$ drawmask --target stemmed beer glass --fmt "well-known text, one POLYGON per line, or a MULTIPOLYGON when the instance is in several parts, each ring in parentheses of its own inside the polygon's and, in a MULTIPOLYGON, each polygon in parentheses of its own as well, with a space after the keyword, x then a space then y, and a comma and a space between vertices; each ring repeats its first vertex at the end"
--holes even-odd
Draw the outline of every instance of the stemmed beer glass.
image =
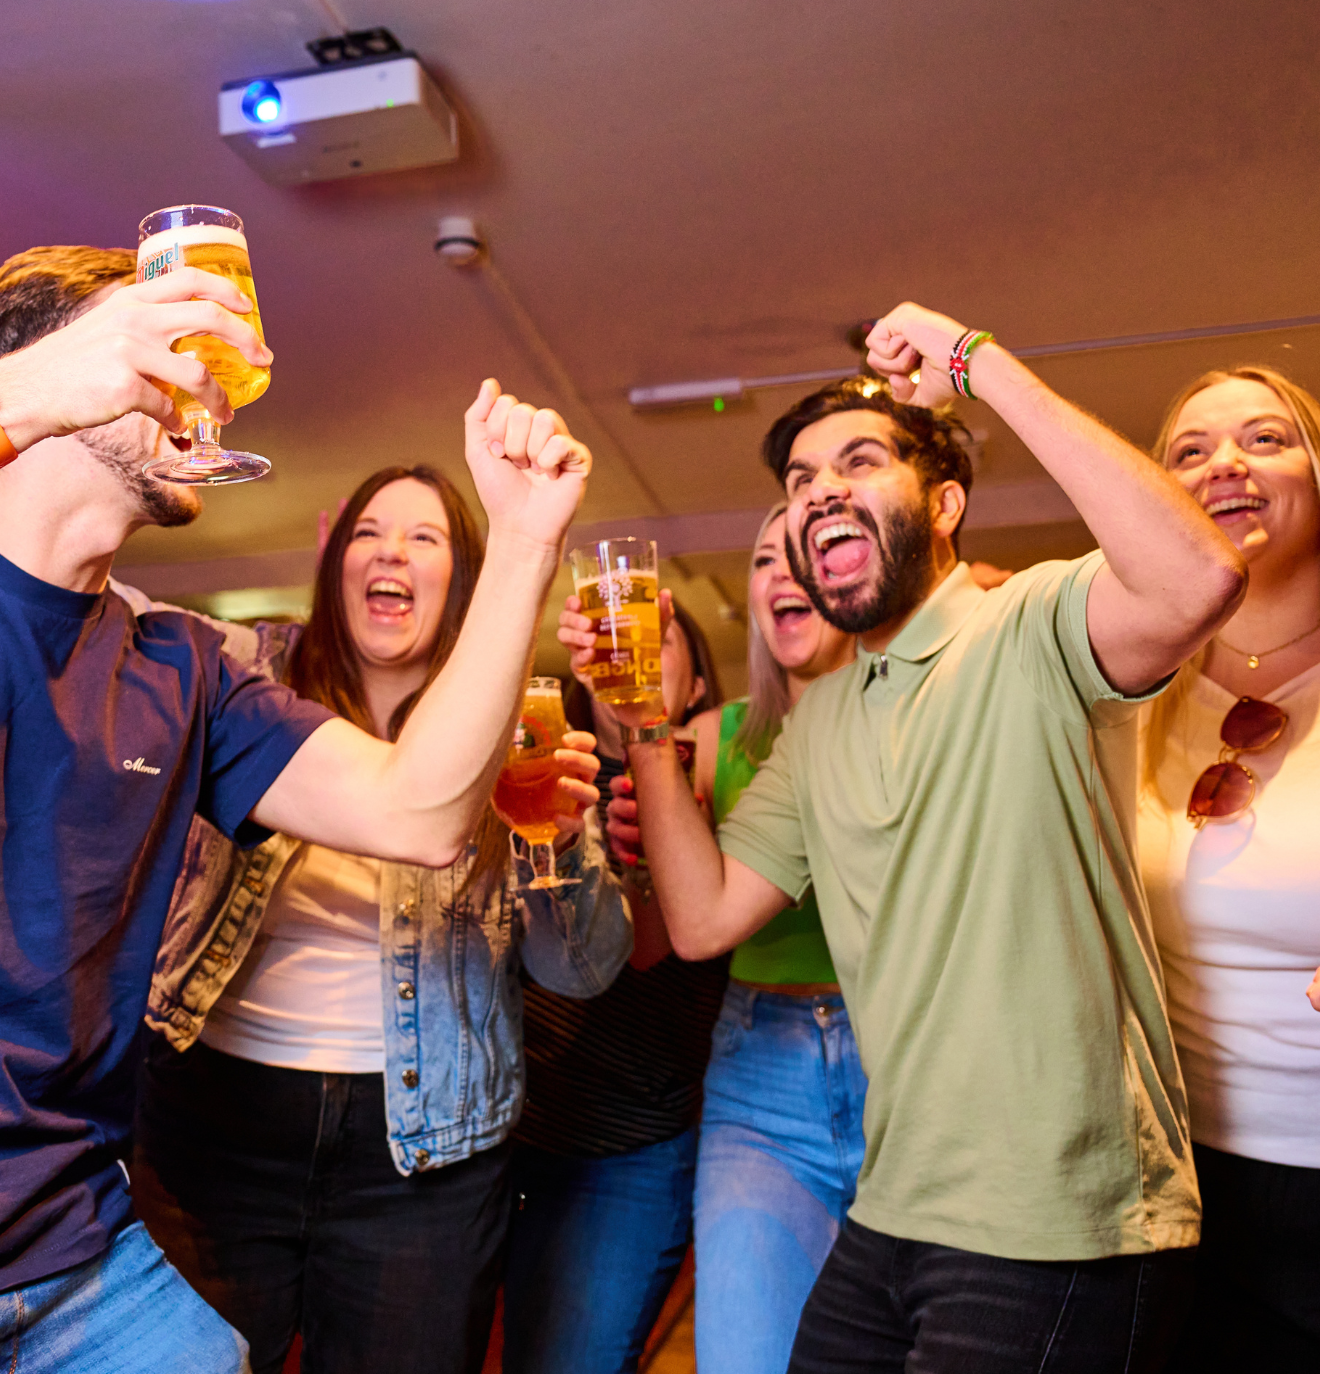
POLYGON ((498 817, 529 844, 535 877, 529 886, 534 889, 557 888, 580 880, 558 878, 553 842, 558 830, 554 817, 570 809, 557 787, 566 770, 553 758, 568 728, 563 711, 560 683, 555 677, 532 677, 528 683, 520 716, 491 800, 498 817))
MULTIPOLYGON (((183 205, 158 210, 140 222, 136 281, 143 282, 188 265, 228 278, 252 301, 252 311, 245 317, 264 343, 264 336, 253 284, 243 222, 235 213, 215 206, 183 205)), ((220 426, 202 404, 178 387, 166 387, 187 423, 191 448, 187 453, 162 457, 144 465, 144 473, 160 480, 186 484, 216 484, 246 481, 266 475, 272 464, 257 454, 227 449, 219 445, 220 426)), ((256 399, 269 387, 270 368, 253 366, 236 348, 210 335, 180 338, 171 346, 174 352, 201 360, 219 383, 235 409, 256 399)))

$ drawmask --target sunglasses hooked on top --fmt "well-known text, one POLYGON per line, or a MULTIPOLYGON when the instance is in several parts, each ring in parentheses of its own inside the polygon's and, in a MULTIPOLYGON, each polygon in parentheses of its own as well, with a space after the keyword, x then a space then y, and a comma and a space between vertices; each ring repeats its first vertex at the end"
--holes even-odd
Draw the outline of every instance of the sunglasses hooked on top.
POLYGON ((1221 727, 1220 736, 1224 745, 1218 762, 1207 767, 1194 784, 1187 808, 1187 818, 1198 830, 1207 820, 1228 821, 1237 819, 1251 807, 1257 787, 1255 775, 1236 759, 1238 754, 1265 750, 1278 739, 1287 724, 1287 714, 1275 704, 1244 695, 1230 709, 1221 727))

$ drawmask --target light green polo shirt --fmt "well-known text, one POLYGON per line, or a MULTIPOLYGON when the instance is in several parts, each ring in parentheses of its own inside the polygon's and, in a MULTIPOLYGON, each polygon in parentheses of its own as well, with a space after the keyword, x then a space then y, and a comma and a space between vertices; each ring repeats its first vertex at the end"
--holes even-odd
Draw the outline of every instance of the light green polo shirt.
POLYGON ((1076 1260, 1194 1245, 1200 1217, 1184 1090, 1170 1033, 1150 919, 1135 863, 1136 700, 1111 689, 1093 658, 1086 627, 1086 595, 1103 558, 1098 552, 1075 562, 1043 563, 986 594, 960 563, 881 655, 860 651, 855 664, 814 682, 789 717, 775 748, 719 831, 720 847, 796 899, 812 884, 869 1080, 865 1114, 866 1152, 851 1215, 864 1226, 896 1236, 1018 1259, 1076 1260))

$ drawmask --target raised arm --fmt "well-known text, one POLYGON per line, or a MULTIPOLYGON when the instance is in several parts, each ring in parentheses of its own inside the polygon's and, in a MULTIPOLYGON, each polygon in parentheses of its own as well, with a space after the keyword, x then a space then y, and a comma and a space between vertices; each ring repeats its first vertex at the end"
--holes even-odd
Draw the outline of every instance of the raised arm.
MULTIPOLYGON (((1057 481, 1097 539, 1106 561, 1092 584, 1087 607, 1088 633, 1098 664, 1113 688, 1139 695, 1186 661, 1231 615, 1246 588, 1246 565, 1227 539, 1173 477, 1109 428, 1054 393, 1019 361, 992 341, 973 351, 969 379, 974 395, 993 407, 1057 481)), ((909 303, 899 306, 876 324, 868 339, 868 362, 889 378, 897 399, 928 407, 943 404, 955 396, 949 372, 950 353, 965 329, 954 320, 909 303)))
POLYGON ((251 303, 234 285, 219 275, 188 267, 143 284, 112 289, 105 299, 74 321, 16 352, 0 358, 0 427, 19 454, 44 439, 103 425, 133 411, 143 412, 177 434, 186 426, 173 402, 152 379, 179 386, 198 398, 223 424, 233 417, 226 395, 201 362, 169 350, 175 339, 197 334, 212 334, 230 343, 255 365, 268 365, 274 356, 241 316, 251 310, 251 303))
POLYGON ((304 744, 251 813, 259 824, 336 848, 431 866, 444 866, 454 861, 478 821, 503 761, 521 703, 528 666, 548 590, 560 560, 563 536, 581 500, 592 458, 553 410, 536 410, 500 393, 497 382, 488 379, 466 417, 466 457, 490 524, 485 560, 462 631, 448 662, 412 712, 396 744, 383 743, 341 720, 326 722, 304 744))
MULTIPOLYGON (((629 757, 636 793, 636 816, 656 894, 674 950, 685 960, 707 959, 729 951, 760 929, 790 902, 790 896, 738 860, 722 853, 689 786, 671 740, 629 746, 629 757)), ((611 830, 627 820, 627 802, 616 801, 611 807, 611 830)))

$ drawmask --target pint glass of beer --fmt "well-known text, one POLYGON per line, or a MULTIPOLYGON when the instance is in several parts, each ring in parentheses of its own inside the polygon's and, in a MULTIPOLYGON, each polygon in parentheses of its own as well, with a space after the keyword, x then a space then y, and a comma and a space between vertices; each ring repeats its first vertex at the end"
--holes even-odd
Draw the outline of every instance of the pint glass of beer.
POLYGON ((558 830, 554 817, 571 807, 557 789, 564 770, 553 758, 568 728, 563 711, 560 682, 554 677, 532 677, 527 688, 521 714, 494 789, 493 806, 500 819, 530 844, 534 875, 531 888, 555 888, 579 880, 558 878, 555 872, 555 856, 552 843, 558 830))
MULTIPOLYGON (((265 342, 254 289, 243 222, 236 214, 219 207, 185 205, 159 210, 140 221, 136 281, 143 282, 188 265, 228 278, 253 302, 253 308, 245 318, 265 342)), ((240 482, 263 476, 272 465, 259 455, 222 448, 218 441, 220 426, 195 398, 175 387, 163 387, 173 398, 188 425, 189 452, 155 460, 144 467, 146 474, 164 481, 187 484, 240 482)), ((171 346, 174 352, 191 356, 204 363, 224 390, 235 409, 256 399, 269 387, 270 368, 253 366, 233 347, 212 336, 182 337, 171 346)))
POLYGON ((657 712, 662 708, 657 556, 655 542, 621 537, 573 550, 570 556, 575 592, 582 602, 583 612, 595 622, 596 644, 593 660, 583 671, 591 677, 594 694, 603 702, 617 707, 653 703, 657 712))

